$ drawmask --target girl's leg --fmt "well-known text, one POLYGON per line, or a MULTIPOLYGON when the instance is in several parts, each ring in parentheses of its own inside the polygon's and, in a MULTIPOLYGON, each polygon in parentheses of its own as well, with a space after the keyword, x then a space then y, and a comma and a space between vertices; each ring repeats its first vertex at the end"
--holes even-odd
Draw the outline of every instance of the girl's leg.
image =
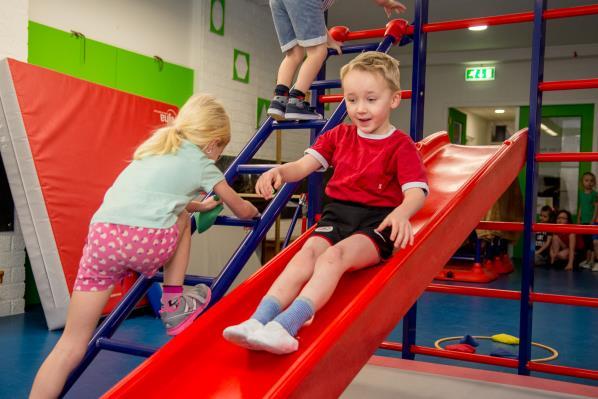
POLYGON ((112 292, 112 288, 107 290, 94 292, 74 291, 71 300, 68 311, 66 324, 63 334, 40 368, 35 378, 30 395, 30 399, 43 398, 56 398, 61 392, 69 374, 79 363, 86 352, 87 346, 96 327, 102 312, 112 292))
POLYGON ((205 308, 208 304, 211 296, 210 288, 204 284, 199 284, 195 287, 188 289, 183 295, 183 284, 185 275, 189 262, 191 239, 191 235, 189 221, 190 216, 188 212, 184 211, 178 216, 177 225, 179 232, 178 244, 173 255, 164 267, 164 281, 162 303, 161 318, 166 328, 168 335, 177 335, 190 325, 195 319, 205 308))
POLYGON ((561 248, 564 247, 564 243, 562 241, 557 235, 553 235, 553 237, 550 248, 550 253, 549 251, 550 257, 550 264, 554 263, 561 248))
POLYGON ((164 284, 170 286, 182 286, 189 261, 191 240, 190 224, 190 214, 184 210, 179 216, 176 224, 179 230, 178 243, 175 251, 172 257, 164 267, 164 284))

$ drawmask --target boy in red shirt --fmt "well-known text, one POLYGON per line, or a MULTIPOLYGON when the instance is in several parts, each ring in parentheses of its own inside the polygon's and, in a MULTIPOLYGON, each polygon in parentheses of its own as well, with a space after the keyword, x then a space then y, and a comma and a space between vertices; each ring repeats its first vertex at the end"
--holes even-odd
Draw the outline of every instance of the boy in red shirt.
POLYGON ((340 69, 346 108, 353 125, 340 125, 323 134, 301 159, 272 169, 262 175, 256 185, 256 192, 266 199, 272 198, 273 189, 279 188, 283 182, 299 181, 313 172, 333 167, 334 173, 326 188, 326 194, 333 200, 325 208, 317 229, 278 277, 249 320, 227 328, 223 332, 224 338, 243 347, 280 354, 290 353, 298 349, 297 331, 307 321, 329 300, 343 274, 349 270, 356 270, 374 265, 391 256, 393 249, 413 244, 413 232, 409 220, 422 206, 429 191, 423 163, 410 137, 390 124, 390 112, 400 104, 399 62, 386 54, 376 52, 365 52, 340 69))

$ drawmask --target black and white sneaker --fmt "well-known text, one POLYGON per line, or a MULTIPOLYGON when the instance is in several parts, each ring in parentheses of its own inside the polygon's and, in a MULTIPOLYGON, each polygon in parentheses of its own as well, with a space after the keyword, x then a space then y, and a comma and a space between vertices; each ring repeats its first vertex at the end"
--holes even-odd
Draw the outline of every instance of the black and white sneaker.
POLYGON ((315 111, 307 102, 299 100, 295 98, 290 98, 286 108, 286 111, 284 115, 285 119, 290 120, 319 120, 323 119, 323 116, 315 111))
POLYGON ((274 96, 270 103, 270 105, 267 111, 267 115, 278 121, 285 119, 285 112, 288 100, 288 96, 274 96))

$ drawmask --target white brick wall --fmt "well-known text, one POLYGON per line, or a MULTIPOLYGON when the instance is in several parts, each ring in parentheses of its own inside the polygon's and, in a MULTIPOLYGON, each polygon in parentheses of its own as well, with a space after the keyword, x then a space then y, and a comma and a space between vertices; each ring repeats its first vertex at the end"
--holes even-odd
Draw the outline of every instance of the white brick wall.
MULTIPOLYGON (((213 93, 223 102, 232 119, 233 138, 225 151, 226 155, 237 155, 255 132, 257 97, 271 98, 276 80, 277 70, 282 57, 273 24, 269 7, 244 0, 226 1, 224 36, 217 35, 209 31, 210 1, 195 0, 193 6, 191 56, 191 67, 195 69, 195 91, 213 93), (250 79, 248 84, 232 80, 234 48, 250 54, 250 79)), ((282 158, 285 162, 299 158, 309 143, 309 131, 283 131, 282 158)), ((273 133, 257 154, 255 158, 275 159, 275 136, 273 133)))
MULTIPOLYGON (((24 312, 25 271, 24 264, 25 258, 24 243, 19 224, 15 217, 15 232, 0 232, 0 270, 4 271, 3 282, 0 286, 0 317, 24 312)), ((23 61, 27 61, 27 36, 28 0, 2 0, 0 4, 0 58, 9 57, 23 61)))

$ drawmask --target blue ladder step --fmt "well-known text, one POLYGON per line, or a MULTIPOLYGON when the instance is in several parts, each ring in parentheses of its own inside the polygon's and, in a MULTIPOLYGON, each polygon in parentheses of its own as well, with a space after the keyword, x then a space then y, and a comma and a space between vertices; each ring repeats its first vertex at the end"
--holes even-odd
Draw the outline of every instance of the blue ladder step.
MULTIPOLYGON (((361 44, 341 46, 342 54, 349 54, 360 53, 366 51, 376 51, 378 47, 379 43, 368 43, 364 44, 361 44)), ((338 55, 335 50, 328 48, 328 56, 334 55, 338 55)))
POLYGON ((100 349, 110 350, 110 351, 144 357, 149 357, 155 353, 159 348, 124 341, 101 337, 96 342, 96 346, 100 349))
POLYGON ((214 224, 216 225, 233 226, 250 227, 254 227, 260 219, 240 219, 235 217, 223 216, 218 216, 214 224))
POLYGON ((313 82, 310 88, 311 90, 318 89, 341 88, 341 83, 340 79, 331 79, 329 80, 318 80, 313 82))
POLYGON ((242 174, 261 174, 279 165, 276 164, 242 164, 237 166, 237 173, 242 174))
POLYGON ((321 120, 305 121, 290 121, 272 122, 272 130, 278 130, 307 129, 315 128, 318 129, 324 127, 327 121, 325 118, 321 120))
MULTIPOLYGON (((202 283, 211 286, 215 279, 212 277, 201 276, 189 275, 185 275, 184 284, 188 286, 193 286, 202 283)), ((156 282, 163 282, 164 277, 163 272, 158 272, 151 278, 156 282)))

